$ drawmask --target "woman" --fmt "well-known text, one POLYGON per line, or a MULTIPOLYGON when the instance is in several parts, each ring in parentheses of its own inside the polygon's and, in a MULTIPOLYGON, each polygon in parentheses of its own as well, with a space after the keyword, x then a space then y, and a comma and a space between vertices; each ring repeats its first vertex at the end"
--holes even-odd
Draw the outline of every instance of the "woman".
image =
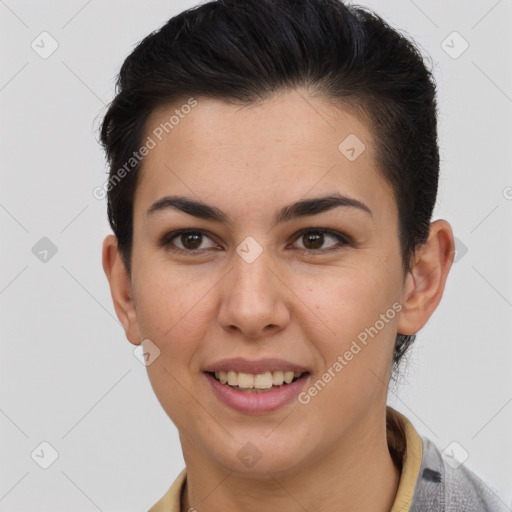
POLYGON ((184 12, 144 39, 125 61, 120 72, 117 95, 106 114, 100 134, 109 160, 108 213, 113 232, 103 243, 103 265, 110 284, 115 309, 131 344, 142 344, 150 382, 161 404, 179 431, 186 468, 151 511, 301 510, 318 511, 506 511, 494 492, 464 466, 453 468, 428 439, 420 437, 408 419, 386 405, 388 383, 401 358, 440 302, 455 250, 451 226, 444 220, 431 221, 437 191, 439 164, 437 140, 435 84, 415 46, 372 13, 334 0, 218 0, 184 12))

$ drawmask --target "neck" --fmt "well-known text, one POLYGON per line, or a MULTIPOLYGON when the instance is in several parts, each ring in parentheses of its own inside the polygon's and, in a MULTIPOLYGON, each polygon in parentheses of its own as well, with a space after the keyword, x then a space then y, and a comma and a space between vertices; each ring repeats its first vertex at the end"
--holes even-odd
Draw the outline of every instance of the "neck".
POLYGON ((385 418, 366 427, 362 436, 361 429, 357 429, 357 436, 344 436, 326 451, 285 472, 264 472, 257 478, 230 471, 216 464, 207 461, 203 453, 194 449, 190 444, 184 443, 184 456, 187 463, 187 475, 185 487, 182 494, 181 512, 192 510, 214 512, 230 510, 243 510, 249 512, 260 512, 263 503, 267 510, 284 512, 302 510, 352 512, 364 510, 368 512, 382 512, 391 510, 396 494, 401 473, 393 462, 387 445, 385 418))

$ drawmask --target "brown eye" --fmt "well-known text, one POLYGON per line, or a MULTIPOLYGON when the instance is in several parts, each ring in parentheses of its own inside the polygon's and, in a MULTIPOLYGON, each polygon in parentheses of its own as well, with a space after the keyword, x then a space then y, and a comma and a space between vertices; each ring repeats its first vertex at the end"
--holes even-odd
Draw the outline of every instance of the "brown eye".
MULTIPOLYGON (((346 245, 350 245, 350 238, 342 233, 325 228, 308 228, 301 231, 295 235, 294 240, 303 240, 303 247, 297 247, 310 254, 323 254, 327 252, 332 252, 343 249, 346 245), (329 239, 335 241, 326 248, 322 248, 329 239)), ((160 247, 165 247, 172 251, 177 252, 192 254, 204 252, 205 250, 217 248, 217 246, 210 236, 201 230, 179 230, 167 234, 162 237, 159 243, 160 247), (209 246, 203 247, 207 240, 211 241, 209 246)))
POLYGON ((323 245, 324 239, 324 235, 320 234, 308 233, 302 237, 305 243, 306 244, 304 244, 307 249, 319 249, 323 245))
POLYGON ((195 252, 199 252, 205 249, 212 248, 217 245, 212 241, 210 245, 206 247, 201 247, 201 245, 205 243, 204 240, 211 240, 203 231, 194 230, 196 231, 187 230, 189 231, 180 231, 169 233, 162 238, 160 245, 164 247, 168 247, 172 250, 178 252, 187 252, 191 253, 195 252))
POLYGON ((180 240, 185 249, 190 250, 196 250, 200 246, 202 239, 202 235, 194 233, 187 233, 180 235, 180 240))
POLYGON ((340 249, 349 243, 346 237, 341 234, 331 230, 323 228, 319 228, 313 229, 309 228, 298 233, 296 239, 298 240, 302 240, 304 245, 303 250, 322 253, 323 252, 340 249), (339 244, 332 244, 327 248, 322 248, 327 239, 335 240, 339 244))

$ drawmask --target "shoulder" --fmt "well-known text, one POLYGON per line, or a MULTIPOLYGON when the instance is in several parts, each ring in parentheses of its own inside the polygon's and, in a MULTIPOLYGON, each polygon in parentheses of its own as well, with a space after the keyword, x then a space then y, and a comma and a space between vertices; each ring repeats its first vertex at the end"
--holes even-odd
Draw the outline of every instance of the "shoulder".
POLYGON ((502 500, 497 491, 462 464, 454 463, 448 464, 437 447, 427 438, 421 437, 423 448, 422 460, 416 483, 414 494, 410 510, 412 512, 508 512, 512 510, 502 500))

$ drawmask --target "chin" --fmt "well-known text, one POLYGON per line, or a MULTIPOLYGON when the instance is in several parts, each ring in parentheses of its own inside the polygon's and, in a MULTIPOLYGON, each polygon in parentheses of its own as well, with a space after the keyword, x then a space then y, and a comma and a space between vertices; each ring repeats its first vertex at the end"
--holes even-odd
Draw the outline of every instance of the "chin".
POLYGON ((235 440, 231 439, 225 449, 219 449, 219 444, 215 447, 212 457, 228 470, 254 478, 268 479, 268 473, 291 473, 296 466, 300 466, 306 457, 305 447, 305 439, 293 438, 291 432, 284 432, 279 436, 275 431, 269 435, 269 429, 258 435, 253 432, 248 436, 237 435, 235 440))

